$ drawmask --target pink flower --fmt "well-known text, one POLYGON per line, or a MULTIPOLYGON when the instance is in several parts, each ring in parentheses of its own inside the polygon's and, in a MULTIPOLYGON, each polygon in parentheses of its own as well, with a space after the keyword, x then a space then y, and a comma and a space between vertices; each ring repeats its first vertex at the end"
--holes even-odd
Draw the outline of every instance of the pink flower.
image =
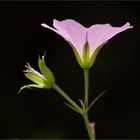
MULTIPOLYGON (((87 48, 89 52, 88 53, 88 61, 86 65, 90 62, 91 59, 96 50, 104 44, 110 39, 117 34, 123 31, 134 27, 129 25, 131 24, 129 23, 127 23, 121 27, 113 27, 109 24, 100 24, 92 25, 91 27, 87 28, 82 25, 74 20, 68 19, 61 21, 55 20, 54 18, 53 23, 54 28, 51 27, 44 23, 40 25, 51 30, 55 32, 61 36, 68 42, 69 42, 76 52, 75 53, 76 55, 80 55, 75 57, 79 59, 80 59, 80 63, 84 63, 84 48, 87 44, 88 47, 87 48)), ((83 64, 79 64, 83 67, 85 67, 85 65, 83 64)), ((88 68, 89 66, 90 65, 86 66, 88 68)), ((93 64, 93 61, 92 64, 90 66, 93 64)), ((95 58, 94 59, 95 61, 95 58)), ((79 60, 78 61, 79 63, 79 60)))

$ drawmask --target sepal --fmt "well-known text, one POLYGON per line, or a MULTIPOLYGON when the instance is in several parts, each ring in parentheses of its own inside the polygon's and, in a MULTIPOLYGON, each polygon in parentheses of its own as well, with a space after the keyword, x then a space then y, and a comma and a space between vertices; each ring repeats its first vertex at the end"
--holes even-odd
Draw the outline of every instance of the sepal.
POLYGON ((28 89, 33 88, 38 88, 42 89, 44 87, 42 85, 32 84, 28 84, 30 85, 25 85, 21 87, 18 93, 19 94, 23 89, 30 88, 28 89))
POLYGON ((85 43, 83 50, 83 68, 88 68, 89 62, 90 57, 89 56, 90 52, 88 43, 85 43))
POLYGON ((87 66, 88 69, 90 69, 95 61, 98 54, 101 48, 102 47, 100 47, 96 48, 96 49, 92 55, 87 66))
POLYGON ((83 46, 83 50, 82 59, 81 57, 77 51, 74 47, 72 47, 77 60, 77 61, 82 68, 84 69, 87 68, 85 69, 90 69, 95 61, 98 54, 100 50, 104 44, 96 48, 96 49, 92 55, 90 57, 90 48, 88 43, 85 43, 84 48, 83 46))
POLYGON ((53 74, 50 69, 46 66, 44 59, 44 57, 43 55, 41 60, 40 56, 38 60, 38 65, 40 70, 42 74, 47 80, 50 86, 50 87, 54 85, 55 81, 54 75, 53 74))
POLYGON ((83 64, 83 62, 81 56, 80 56, 75 48, 75 47, 72 46, 73 51, 74 51, 75 56, 77 60, 77 61, 82 68, 84 67, 83 64))

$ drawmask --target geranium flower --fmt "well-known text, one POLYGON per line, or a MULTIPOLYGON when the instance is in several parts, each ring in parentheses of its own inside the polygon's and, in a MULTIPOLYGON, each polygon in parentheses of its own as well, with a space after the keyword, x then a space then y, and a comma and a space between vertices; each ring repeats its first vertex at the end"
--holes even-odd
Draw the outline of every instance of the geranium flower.
POLYGON ((41 24, 42 26, 51 30, 55 32, 61 36, 71 45, 73 49, 78 62, 82 68, 90 68, 92 65, 100 49, 106 42, 117 34, 131 28, 133 28, 134 27, 129 25, 131 24, 129 23, 124 24, 122 27, 113 27, 109 24, 97 24, 90 26, 92 27, 87 28, 82 25, 74 20, 68 19, 61 21, 55 20, 54 18, 53 23, 54 28, 53 28, 46 24, 45 23, 41 24))

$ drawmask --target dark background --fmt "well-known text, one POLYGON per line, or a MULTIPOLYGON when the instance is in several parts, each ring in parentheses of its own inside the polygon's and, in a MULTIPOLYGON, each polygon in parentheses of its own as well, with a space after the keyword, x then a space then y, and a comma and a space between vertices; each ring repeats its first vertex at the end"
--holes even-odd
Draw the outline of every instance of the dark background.
POLYGON ((36 69, 38 70, 37 61, 39 55, 43 55, 46 50, 46 63, 53 72, 59 86, 67 92, 69 96, 73 98, 78 104, 78 99, 83 99, 84 93, 84 87, 83 72, 77 63, 73 52, 69 44, 56 34, 40 26, 41 23, 45 22, 52 26, 52 22, 54 18, 59 20, 70 19, 74 19, 87 27, 99 23, 109 23, 113 26, 122 26, 124 23, 129 22, 134 26, 134 28, 119 34, 110 40, 101 50, 90 72, 90 101, 98 95, 104 90, 108 90, 106 92, 89 112, 90 120, 96 122, 96 134, 97 138, 140 138, 140 90, 139 92, 140 77, 139 73, 140 69, 140 37, 139 33, 140 29, 140 2, 65 2, 0 2, 0 86, 0 138, 62 138, 87 138, 87 133, 81 116, 77 114, 65 106, 63 98, 58 93, 53 90, 24 90, 21 94, 17 95, 18 91, 20 87, 31 82, 24 77, 23 73, 24 65, 28 62, 36 69))

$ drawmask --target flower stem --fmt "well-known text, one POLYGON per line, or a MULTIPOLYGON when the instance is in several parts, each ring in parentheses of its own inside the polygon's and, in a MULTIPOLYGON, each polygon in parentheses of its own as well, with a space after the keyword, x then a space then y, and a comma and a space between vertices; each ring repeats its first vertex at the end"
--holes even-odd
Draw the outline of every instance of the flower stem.
POLYGON ((95 140, 95 130, 93 133, 93 128, 90 127, 90 124, 88 116, 88 103, 89 89, 89 69, 84 69, 84 73, 85 85, 85 93, 84 106, 83 111, 84 111, 82 115, 84 119, 84 120, 87 130, 90 140, 95 140))
POLYGON ((84 98, 85 108, 89 107, 88 106, 88 98, 89 94, 88 96, 89 90, 89 69, 84 69, 84 73, 85 85, 85 100, 84 98))
POLYGON ((83 115, 84 120, 87 130, 89 137, 90 140, 95 140, 95 132, 94 128, 90 127, 90 121, 89 123, 88 113, 86 112, 84 112, 83 115))
POLYGON ((62 96, 72 105, 72 109, 73 107, 78 113, 82 114, 83 112, 83 110, 70 98, 58 85, 54 84, 53 88, 62 96))

